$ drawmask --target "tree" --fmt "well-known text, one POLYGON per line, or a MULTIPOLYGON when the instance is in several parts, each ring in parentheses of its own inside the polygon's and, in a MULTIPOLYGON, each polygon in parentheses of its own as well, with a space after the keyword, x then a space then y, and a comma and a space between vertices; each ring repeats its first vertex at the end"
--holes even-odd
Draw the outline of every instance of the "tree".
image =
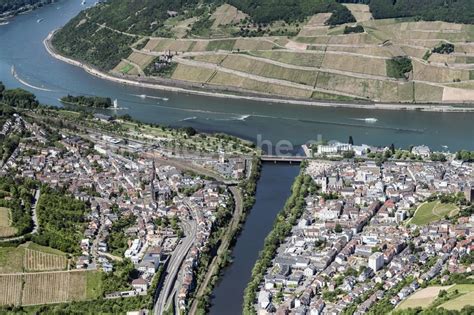
POLYGON ((395 145, 392 143, 390 146, 390 151, 393 153, 391 154, 395 154, 396 150, 395 149, 395 145))
POLYGON ((347 142, 351 145, 354 145, 354 141, 352 136, 349 136, 349 141, 347 142))
POLYGON ((23 89, 18 88, 16 89, 4 90, 2 93, 2 102, 9 106, 21 108, 35 108, 40 104, 37 100, 35 95, 23 89))
POLYGON ((343 231, 342 227, 338 222, 335 227, 335 232, 337 233, 341 233, 343 231))
POLYGON ((183 129, 183 130, 187 136, 193 136, 197 134, 197 132, 194 128, 190 127, 187 127, 183 129))
POLYGON ((343 153, 343 158, 348 159, 354 158, 355 154, 355 152, 353 151, 348 151, 343 153))

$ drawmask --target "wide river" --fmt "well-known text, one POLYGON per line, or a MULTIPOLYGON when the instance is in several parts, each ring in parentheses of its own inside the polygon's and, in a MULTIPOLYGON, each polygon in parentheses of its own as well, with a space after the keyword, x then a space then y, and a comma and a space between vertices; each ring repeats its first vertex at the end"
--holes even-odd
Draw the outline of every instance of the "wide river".
MULTIPOLYGON (((288 140, 296 148, 307 141, 320 139, 345 141, 352 135, 355 142, 377 145, 388 145, 392 143, 401 147, 419 144, 426 144, 438 150, 448 147, 452 151, 464 148, 474 150, 474 113, 446 113, 407 111, 370 110, 300 106, 217 98, 145 89, 121 85, 96 78, 73 66, 60 62, 48 55, 43 46, 42 42, 49 32, 60 27, 84 8, 78 0, 64 0, 27 14, 16 17, 6 25, 0 25, 0 78, 9 88, 21 87, 34 92, 43 103, 59 105, 58 98, 67 94, 78 94, 107 96, 117 100, 122 110, 110 111, 110 114, 128 114, 143 121, 175 126, 190 126, 202 131, 225 132, 257 142, 264 141, 276 145, 279 140, 288 140), (12 65, 16 68, 17 78, 11 74, 12 65), (375 118, 376 122, 367 122, 364 118, 375 118)), ((239 314, 241 310, 242 294, 255 260, 277 212, 281 209, 288 195, 291 182, 299 170, 296 166, 265 164, 258 187, 257 200, 233 251, 235 258, 234 264, 227 268, 215 291, 211 314, 239 314)))

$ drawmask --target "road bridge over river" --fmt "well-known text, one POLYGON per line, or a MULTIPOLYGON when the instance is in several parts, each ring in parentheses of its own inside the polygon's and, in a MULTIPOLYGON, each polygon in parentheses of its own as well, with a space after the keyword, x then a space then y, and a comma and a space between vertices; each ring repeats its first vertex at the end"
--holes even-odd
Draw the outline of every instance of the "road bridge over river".
POLYGON ((306 156, 302 156, 282 155, 262 155, 260 159, 264 162, 272 162, 276 163, 278 162, 291 163, 289 164, 296 163, 300 163, 304 161, 305 160, 310 159, 306 156))

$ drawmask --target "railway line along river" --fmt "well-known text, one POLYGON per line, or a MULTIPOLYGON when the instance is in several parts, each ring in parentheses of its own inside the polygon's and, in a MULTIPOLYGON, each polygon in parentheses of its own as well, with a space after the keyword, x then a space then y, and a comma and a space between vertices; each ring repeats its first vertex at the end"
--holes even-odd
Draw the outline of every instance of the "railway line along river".
MULTIPOLYGON (((107 96, 117 100, 120 109, 110 109, 106 113, 119 115, 128 114, 142 121, 174 126, 193 127, 202 131, 227 133, 251 140, 268 148, 273 147, 281 140, 288 140, 296 149, 309 140, 321 139, 346 141, 351 135, 355 142, 376 145, 389 145, 393 143, 398 147, 407 147, 411 145, 425 144, 436 150, 448 149, 454 151, 461 149, 474 150, 474 112, 459 113, 362 109, 303 106, 292 104, 283 104, 211 97, 177 92, 153 90, 119 84, 92 76, 81 69, 53 58, 45 49, 43 41, 52 30, 59 28, 84 8, 78 0, 63 0, 24 15, 17 16, 8 23, 0 26, 0 79, 9 88, 20 87, 35 93, 42 103, 61 106, 58 99, 66 94, 107 96)), ((298 166, 264 164, 261 178, 258 185, 257 201, 239 238, 234 249, 235 261, 225 272, 214 293, 212 314, 237 314, 241 312, 242 293, 264 239, 271 227, 277 212, 281 209, 289 193, 290 185, 298 171, 298 166)))

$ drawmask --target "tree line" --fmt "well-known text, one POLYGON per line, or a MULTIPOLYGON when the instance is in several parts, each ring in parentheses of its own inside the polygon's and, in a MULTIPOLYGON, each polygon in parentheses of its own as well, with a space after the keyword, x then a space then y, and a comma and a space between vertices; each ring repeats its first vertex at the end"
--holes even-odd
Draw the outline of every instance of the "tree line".
POLYGON ((307 17, 319 13, 333 13, 331 17, 326 23, 332 25, 355 22, 354 17, 348 9, 334 0, 287 0, 283 1, 277 0, 229 0, 228 3, 236 7, 240 10, 250 15, 253 20, 257 23, 270 23, 279 20, 283 20, 287 22, 302 21, 307 17))
POLYGON ((0 80, 0 103, 7 106, 19 108, 33 109, 38 107, 39 103, 34 94, 25 90, 20 88, 12 89, 6 89, 3 83, 0 80))
POLYGON ((112 106, 112 103, 111 98, 107 97, 89 96, 82 96, 84 95, 77 96, 73 96, 68 94, 68 95, 61 98, 61 102, 77 105, 96 108, 108 108, 112 106))
POLYGON ((434 21, 438 20, 456 23, 474 24, 474 1, 470 0, 336 0, 341 3, 359 3, 368 4, 374 18, 378 19, 395 18, 414 17, 418 19, 429 21, 434 21))
POLYGON ((9 176, 0 177, 0 207, 4 207, 11 210, 11 216, 12 226, 17 229, 16 235, 23 235, 32 231, 33 227, 33 224, 31 216, 31 208, 33 201, 33 196, 32 192, 37 184, 35 181, 28 179, 15 179, 9 176))

